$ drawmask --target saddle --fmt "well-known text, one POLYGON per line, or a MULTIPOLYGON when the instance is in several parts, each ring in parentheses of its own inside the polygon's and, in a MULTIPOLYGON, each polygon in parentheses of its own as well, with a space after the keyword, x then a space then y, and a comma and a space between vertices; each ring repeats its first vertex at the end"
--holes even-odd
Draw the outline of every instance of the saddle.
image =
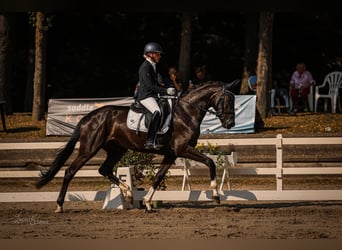
MULTIPOLYGON (((152 113, 148 110, 147 110, 140 102, 136 101, 131 104, 129 112, 127 118, 127 126, 131 129, 136 130, 137 133, 141 132, 147 132, 149 127, 150 122, 152 118, 152 113)), ((162 134, 166 133, 169 127, 171 119, 172 114, 171 113, 171 108, 168 100, 160 97, 157 101, 161 111, 161 119, 160 126, 157 133, 162 134)))

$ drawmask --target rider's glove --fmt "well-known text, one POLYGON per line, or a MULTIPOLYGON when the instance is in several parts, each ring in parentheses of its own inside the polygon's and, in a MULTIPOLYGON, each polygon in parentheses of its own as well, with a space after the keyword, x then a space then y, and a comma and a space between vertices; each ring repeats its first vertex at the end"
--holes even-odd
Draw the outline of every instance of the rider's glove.
POLYGON ((176 95, 176 89, 174 88, 167 88, 167 93, 168 95, 172 95, 172 96, 176 95))

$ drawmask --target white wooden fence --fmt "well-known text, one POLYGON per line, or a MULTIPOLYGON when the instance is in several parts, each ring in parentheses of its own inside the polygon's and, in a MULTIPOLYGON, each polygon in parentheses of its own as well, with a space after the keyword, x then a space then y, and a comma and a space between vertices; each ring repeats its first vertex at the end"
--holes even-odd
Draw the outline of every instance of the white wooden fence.
MULTIPOLYGON (((237 146, 244 145, 271 145, 275 146, 276 161, 275 168, 240 168, 238 163, 235 167, 232 158, 227 158, 223 173, 221 186, 219 191, 221 200, 327 200, 342 200, 342 190, 284 190, 283 185, 283 177, 286 175, 342 175, 342 164, 335 167, 306 167, 302 168, 298 167, 284 168, 283 159, 283 145, 306 145, 310 144, 323 145, 342 144, 342 137, 336 137, 293 138, 285 138, 279 133, 276 137, 272 138, 221 139, 200 139, 198 143, 208 144, 220 146, 229 145, 237 146), (273 175, 276 179, 276 190, 231 190, 228 182, 228 189, 224 190, 223 185, 230 175, 273 175)), ((191 161, 181 161, 177 160, 177 164, 184 164, 184 169, 170 169, 170 175, 183 175, 183 183, 181 191, 156 191, 153 200, 198 201, 207 201, 211 200, 211 190, 191 190, 188 180, 191 173, 191 161), (184 190, 187 183, 189 190, 184 190)), ((0 202, 25 202, 56 201, 58 192, 17 192, 13 193, 0 193, 0 202)), ((38 142, 36 143, 0 143, 0 150, 33 149, 57 149, 65 145, 65 142, 38 142)), ((107 191, 74 191, 67 194, 66 201, 85 200, 105 200, 107 191)), ((11 178, 38 177, 39 171, 0 171, 0 178, 11 178)), ((95 177, 100 176, 96 170, 82 170, 77 173, 76 177, 95 177)), ((133 192, 134 200, 141 200, 147 191, 135 191, 133 192)), ((62 177, 64 173, 59 172, 56 177, 62 177)))

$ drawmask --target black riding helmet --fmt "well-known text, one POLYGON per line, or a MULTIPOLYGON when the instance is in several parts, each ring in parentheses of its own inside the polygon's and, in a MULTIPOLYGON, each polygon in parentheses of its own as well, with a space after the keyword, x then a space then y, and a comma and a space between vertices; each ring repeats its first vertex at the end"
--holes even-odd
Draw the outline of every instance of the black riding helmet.
POLYGON ((157 53, 164 53, 162 49, 161 45, 155 42, 149 42, 151 43, 147 43, 144 48, 144 54, 145 56, 148 52, 157 53))

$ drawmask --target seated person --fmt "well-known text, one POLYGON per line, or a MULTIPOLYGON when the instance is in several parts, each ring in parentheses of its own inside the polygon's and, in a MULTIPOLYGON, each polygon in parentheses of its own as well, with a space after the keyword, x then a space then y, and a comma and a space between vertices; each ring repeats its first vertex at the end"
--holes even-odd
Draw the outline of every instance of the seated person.
POLYGON ((304 112, 308 112, 308 95, 310 90, 310 86, 314 84, 315 82, 313 78, 311 73, 307 70, 306 69, 306 65, 303 63, 298 63, 296 67, 296 70, 292 75, 290 82, 290 92, 294 107, 293 111, 296 112, 298 111, 298 97, 301 97, 304 107, 304 112))
POLYGON ((212 79, 207 70, 205 65, 204 65, 197 67, 195 71, 195 77, 194 77, 189 85, 189 87, 188 89, 190 90, 195 88, 195 86, 208 81, 211 81, 212 79))
POLYGON ((294 114, 290 111, 289 100, 289 96, 288 92, 287 87, 286 87, 279 85, 278 87, 278 82, 276 81, 274 81, 271 91, 271 106, 272 114, 274 115, 277 113, 275 107, 275 99, 279 97, 280 97, 284 100, 286 109, 288 114, 294 114))
POLYGON ((179 80, 179 72, 178 72, 176 67, 174 66, 170 66, 168 69, 168 76, 162 80, 162 85, 167 88, 175 88, 179 93, 182 89, 182 84, 179 80))
POLYGON ((275 99, 280 97, 284 100, 285 104, 285 107, 288 114, 293 114, 290 109, 289 100, 288 84, 286 80, 283 79, 288 79, 289 75, 284 71, 282 71, 274 74, 273 79, 273 83, 271 91, 271 106, 272 114, 274 115, 276 114, 275 103, 275 99))

